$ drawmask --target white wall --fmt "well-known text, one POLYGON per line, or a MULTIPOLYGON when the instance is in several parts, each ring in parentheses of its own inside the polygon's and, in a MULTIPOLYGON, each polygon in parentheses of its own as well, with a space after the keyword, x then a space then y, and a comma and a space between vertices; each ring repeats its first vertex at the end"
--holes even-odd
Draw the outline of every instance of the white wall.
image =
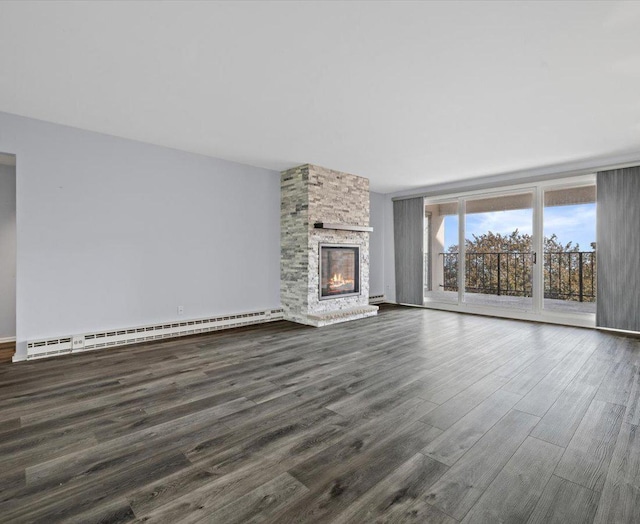
POLYGON ((14 337, 16 333, 16 197, 16 187, 15 166, 0 165, 0 340, 14 337))
POLYGON ((373 231, 370 235, 370 241, 369 254, 370 260, 369 283, 369 296, 384 295, 384 246, 385 213, 384 202, 385 196, 382 194, 370 192, 370 226, 373 227, 373 231))
POLYGON ((279 176, 276 172, 0 113, 0 151, 17 154, 17 359, 26 355, 26 340, 168 321, 177 319, 177 305, 184 305, 184 319, 279 307, 279 176))

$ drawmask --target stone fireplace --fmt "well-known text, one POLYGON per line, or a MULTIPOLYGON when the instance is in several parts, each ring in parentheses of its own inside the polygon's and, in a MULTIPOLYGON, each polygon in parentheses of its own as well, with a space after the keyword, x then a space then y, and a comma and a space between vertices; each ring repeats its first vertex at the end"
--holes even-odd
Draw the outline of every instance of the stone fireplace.
POLYGON ((369 304, 369 181, 364 178, 307 164, 281 173, 281 300, 285 319, 317 327, 376 315, 378 307, 369 304))

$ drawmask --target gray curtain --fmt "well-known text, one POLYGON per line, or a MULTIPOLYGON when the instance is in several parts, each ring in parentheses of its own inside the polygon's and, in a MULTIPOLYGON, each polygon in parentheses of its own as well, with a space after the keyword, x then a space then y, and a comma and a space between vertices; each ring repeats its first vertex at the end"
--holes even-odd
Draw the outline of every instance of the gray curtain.
POLYGON ((601 172, 597 174, 597 313, 596 326, 625 330, 640 331, 640 167, 635 167, 601 172))
POLYGON ((421 197, 394 201, 394 236, 395 260, 396 301, 399 303, 419 305, 423 305, 423 288, 424 284, 423 255, 424 199, 421 197))

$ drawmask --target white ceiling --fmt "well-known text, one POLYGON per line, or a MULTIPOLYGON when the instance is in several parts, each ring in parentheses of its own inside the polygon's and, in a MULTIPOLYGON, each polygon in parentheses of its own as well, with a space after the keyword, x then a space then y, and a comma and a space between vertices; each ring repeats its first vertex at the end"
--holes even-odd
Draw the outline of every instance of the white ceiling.
POLYGON ((640 2, 283 2, 185 3, 9 2, 0 2, 0 110, 63 124, 279 170, 308 162, 369 177, 372 189, 384 192, 559 163, 640 152, 640 2))

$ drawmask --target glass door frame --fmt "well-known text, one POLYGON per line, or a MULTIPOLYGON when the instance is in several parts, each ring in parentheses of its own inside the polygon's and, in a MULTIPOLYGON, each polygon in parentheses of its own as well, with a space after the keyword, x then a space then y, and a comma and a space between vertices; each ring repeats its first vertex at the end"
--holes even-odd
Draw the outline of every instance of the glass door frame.
POLYGON ((596 184, 596 174, 587 174, 549 180, 462 192, 441 194, 424 197, 425 206, 446 202, 458 201, 458 237, 459 253, 457 282, 458 286, 458 303, 430 300, 423 303, 424 307, 502 317, 588 327, 595 327, 595 315, 587 313, 570 313, 544 309, 544 195, 545 191, 591 186, 596 184), (532 250, 536 255, 532 270, 532 309, 517 309, 500 306, 469 304, 464 301, 466 253, 465 238, 466 230, 466 206, 467 200, 527 193, 532 194, 532 250))
MULTIPOLYGON (((532 239, 532 251, 535 261, 537 251, 536 214, 538 194, 535 187, 523 187, 519 189, 513 190, 486 191, 472 196, 460 197, 459 202, 459 241, 461 261, 459 265, 462 269, 458 275, 459 299, 459 304, 470 304, 465 299, 467 250, 466 249, 466 223, 467 215, 466 210, 468 201, 523 195, 530 195, 531 199, 532 221, 531 219, 532 239)), ((536 268, 537 264, 533 261, 532 268, 532 299, 530 308, 512 308, 529 312, 536 311, 536 303, 535 299, 536 291, 536 268)), ((506 306, 502 305, 493 305, 488 304, 480 307, 487 307, 489 311, 506 306)), ((477 307, 478 304, 471 304, 477 307)))
MULTIPOLYGON (((537 189, 538 193, 538 200, 540 204, 538 229, 540 233, 539 238, 538 252, 544 257, 544 224, 545 192, 575 189, 583 187, 595 187, 597 195, 596 174, 584 176, 553 181, 540 185, 537 189)), ((539 273, 540 287, 538 310, 544 318, 566 318, 570 319, 575 318, 587 318, 591 320, 589 326, 595 326, 595 313, 574 313, 562 312, 551 309, 544 308, 544 258, 541 264, 538 264, 537 272, 539 273)), ((596 268, 596 280, 597 278, 597 266, 596 268)), ((596 239, 596 250, 597 248, 597 237, 596 239)))

